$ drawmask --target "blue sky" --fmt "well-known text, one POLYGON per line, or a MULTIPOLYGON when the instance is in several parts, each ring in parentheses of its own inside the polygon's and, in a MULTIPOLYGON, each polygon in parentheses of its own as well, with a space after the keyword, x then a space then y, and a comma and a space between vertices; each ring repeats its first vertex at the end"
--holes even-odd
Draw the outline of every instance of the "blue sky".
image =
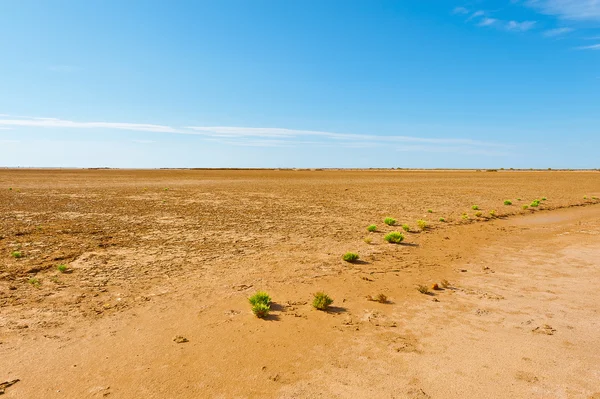
POLYGON ((0 0, 0 166, 115 167, 413 167, 600 168, 600 0, 493 0, 451 1, 441 0, 385 1, 365 0, 116 1, 0 0))

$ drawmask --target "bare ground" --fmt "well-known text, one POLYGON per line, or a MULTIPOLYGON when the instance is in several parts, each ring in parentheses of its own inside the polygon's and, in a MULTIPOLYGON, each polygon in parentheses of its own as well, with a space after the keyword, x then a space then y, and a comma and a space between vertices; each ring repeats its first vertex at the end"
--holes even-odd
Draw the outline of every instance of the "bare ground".
POLYGON ((0 381, 22 380, 6 390, 6 397, 79 398, 83 397, 216 398, 274 397, 289 398, 337 397, 446 398, 600 398, 600 350, 597 282, 600 276, 600 210, 592 198, 600 193, 599 172, 531 172, 152 171, 0 171, 0 266, 0 381), (267 289, 275 301, 269 320, 258 320, 250 313, 246 298, 257 289, 267 289), (381 222, 386 215, 412 225, 404 246, 383 243, 383 233, 395 229, 381 222), (323 289, 336 300, 330 313, 311 309, 311 293, 323 289), (425 296, 415 289, 415 284, 430 284, 448 279, 452 286, 425 296), (359 251, 364 262, 350 265, 340 259, 347 250, 359 251), (522 205, 545 196, 539 211, 521 210, 522 205), (385 304, 368 301, 365 296, 385 293, 391 301, 385 304), (419 233, 415 220, 427 219, 431 228, 419 233), (367 234, 365 226, 376 222, 379 232, 367 234), (63 274, 55 268, 64 262, 71 272, 63 274), (24 258, 10 258, 12 251, 21 251, 24 258), (190 342, 173 342, 179 334, 190 342), (470 207, 478 204, 481 218, 470 207), (514 205, 504 206, 503 199, 511 199, 514 205))

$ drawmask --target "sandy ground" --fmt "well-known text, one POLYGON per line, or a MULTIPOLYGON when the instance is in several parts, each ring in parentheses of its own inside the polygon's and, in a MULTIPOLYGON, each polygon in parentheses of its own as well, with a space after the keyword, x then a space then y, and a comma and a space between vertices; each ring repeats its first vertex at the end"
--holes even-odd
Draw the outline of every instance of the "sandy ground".
POLYGON ((597 284, 600 279, 600 206, 591 198, 600 194, 600 172, 486 172, 196 171, 0 171, 0 305, 0 382, 21 379, 6 389, 6 398, 95 398, 239 398, 256 397, 299 398, 600 398, 600 321, 597 284), (246 298, 258 289, 267 289, 276 303, 268 320, 259 320, 250 313, 246 298), (412 225, 404 245, 384 244, 382 234, 395 229, 381 223, 387 215, 412 225), (328 313, 310 307, 311 293, 324 289, 336 302, 328 313), (425 295, 414 289, 417 284, 430 284, 448 279, 451 287, 425 295), (340 256, 350 249, 361 254, 362 263, 346 264, 340 256), (539 211, 521 210, 521 206, 545 196, 539 211), (390 301, 385 304, 368 301, 365 296, 385 293, 390 301), (416 219, 428 219, 430 228, 422 232, 416 227, 416 219), (365 226, 377 223, 379 232, 366 233, 365 226), (68 264, 70 273, 57 272, 57 264, 68 264), (11 251, 23 252, 23 259, 10 258, 11 251), (478 204, 483 216, 474 216, 473 204, 478 204), (513 199, 513 206, 503 206, 503 199, 513 199), (173 342, 179 334, 190 342, 173 342))

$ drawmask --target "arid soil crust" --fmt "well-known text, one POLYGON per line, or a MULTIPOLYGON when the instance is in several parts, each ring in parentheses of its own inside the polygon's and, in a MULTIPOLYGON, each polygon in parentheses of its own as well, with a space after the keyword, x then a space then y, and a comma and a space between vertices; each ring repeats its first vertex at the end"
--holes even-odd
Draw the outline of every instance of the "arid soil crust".
POLYGON ((600 390, 599 298, 595 284, 600 278, 600 181, 599 172, 238 171, 0 170, 0 382, 21 379, 6 390, 5 397, 117 397, 178 398, 215 397, 350 398, 365 397, 426 398, 551 397, 596 398, 600 390), (259 289, 270 291, 274 309, 266 321, 255 318, 250 311, 247 297, 259 289), (387 215, 411 226, 402 245, 385 244, 384 234, 402 228, 382 223, 387 215), (324 290, 335 300, 329 312, 314 311, 310 305, 313 292, 324 290), (415 286, 438 284, 448 279, 450 287, 424 295, 415 286), (359 253, 361 261, 350 265, 340 258, 347 251, 359 253), (366 299, 382 292, 390 301, 382 304, 366 299), (421 218, 429 225, 423 232, 416 223, 421 218), (379 226, 375 233, 365 231, 369 223, 379 226), (538 198, 539 207, 521 209, 538 198))

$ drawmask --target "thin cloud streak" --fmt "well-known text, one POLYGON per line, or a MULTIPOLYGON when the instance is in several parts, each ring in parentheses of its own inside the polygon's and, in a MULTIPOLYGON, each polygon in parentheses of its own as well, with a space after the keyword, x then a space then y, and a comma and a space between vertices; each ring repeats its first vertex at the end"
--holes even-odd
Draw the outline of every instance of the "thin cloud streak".
POLYGON ((577 50, 600 50, 600 43, 598 44, 588 46, 584 46, 576 47, 577 50))
POLYGON ((563 28, 557 28, 548 30, 543 33, 544 36, 549 37, 555 37, 564 35, 573 31, 574 29, 566 27, 561 27, 563 28))
POLYGON ((593 21, 600 21, 600 1, 596 0, 528 0, 525 4, 540 11, 545 14, 557 16, 563 19, 582 21, 586 20, 593 21))
POLYGON ((520 31, 522 32, 527 31, 531 29, 535 26, 536 22, 537 21, 527 21, 519 22, 511 20, 506 25, 506 29, 510 31, 520 31))
MULTIPOLYGON (((216 126, 198 126, 174 127, 166 125, 113 122, 80 122, 55 118, 30 118, 18 117, 4 118, 0 117, 0 129, 25 128, 54 129, 78 129, 82 130, 97 129, 107 129, 140 132, 174 134, 201 136, 204 140, 227 145, 259 147, 287 147, 302 146, 355 148, 388 147, 398 145, 420 151, 436 152, 440 148, 447 148, 451 151, 460 151, 466 153, 478 153, 482 151, 492 154, 494 149, 511 147, 503 144, 460 138, 437 138, 402 135, 392 135, 354 134, 280 128, 267 128, 216 126)), ((137 139, 131 141, 142 144, 150 144, 155 141, 137 139)))

